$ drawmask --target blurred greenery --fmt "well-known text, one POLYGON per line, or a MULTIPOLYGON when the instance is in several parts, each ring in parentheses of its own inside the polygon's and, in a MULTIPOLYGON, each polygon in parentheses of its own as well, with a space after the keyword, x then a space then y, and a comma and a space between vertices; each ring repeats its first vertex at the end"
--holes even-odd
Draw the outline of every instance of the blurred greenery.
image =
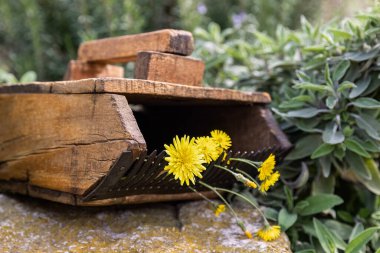
POLYGON ((77 0, 58 0, 54 1, 46 0, 14 0, 12 1, 0 1, 0 68, 15 75, 20 76, 29 70, 37 72, 38 80, 62 80, 68 60, 76 58, 76 50, 81 42, 98 38, 143 32, 164 28, 177 28, 192 31, 197 27, 207 28, 209 22, 214 22, 223 28, 230 27, 238 27, 247 22, 256 24, 259 30, 274 31, 278 23, 297 29, 300 15, 304 15, 311 19, 318 14, 317 8, 320 0, 313 1, 304 5, 302 0, 281 1, 277 0, 257 0, 253 1, 243 0, 216 1, 186 0, 181 1, 177 0, 99 0, 95 1, 77 0))

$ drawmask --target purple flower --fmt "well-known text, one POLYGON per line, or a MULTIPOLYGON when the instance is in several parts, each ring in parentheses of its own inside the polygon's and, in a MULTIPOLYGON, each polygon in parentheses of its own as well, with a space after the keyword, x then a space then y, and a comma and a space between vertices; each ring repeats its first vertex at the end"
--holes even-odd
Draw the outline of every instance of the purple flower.
POLYGON ((207 13, 207 8, 205 4, 203 3, 199 3, 197 7, 197 10, 199 14, 203 15, 207 13))
POLYGON ((237 14, 233 14, 232 17, 233 26, 239 28, 237 27, 241 27, 242 23, 246 20, 247 16, 247 14, 245 12, 241 11, 241 12, 237 14))

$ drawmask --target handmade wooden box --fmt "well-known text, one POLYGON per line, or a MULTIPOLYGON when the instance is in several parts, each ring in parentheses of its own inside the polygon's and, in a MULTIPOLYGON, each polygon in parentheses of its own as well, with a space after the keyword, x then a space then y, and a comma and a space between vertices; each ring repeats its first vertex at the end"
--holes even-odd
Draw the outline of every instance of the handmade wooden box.
MULTIPOLYGON (((187 85, 159 81, 119 78, 95 78, 67 81, 4 85, 0 86, 0 190, 19 193, 73 205, 107 205, 190 199, 199 197, 164 173, 164 144, 171 143, 174 135, 207 136, 211 130, 219 129, 228 133, 232 138, 233 150, 228 155, 263 160, 271 152, 276 153, 279 159, 288 151, 290 144, 275 122, 267 106, 271 99, 267 93, 246 93, 233 90, 202 87, 200 83, 203 70, 197 72, 196 83, 191 75, 187 85)), ((85 73, 116 73, 101 70, 92 72, 86 68, 93 64, 109 68, 106 64, 124 59, 136 59, 139 50, 156 50, 162 53, 149 53, 155 60, 156 55, 168 60, 173 68, 183 68, 189 64, 203 68, 202 64, 186 57, 179 59, 180 65, 173 64, 168 55, 161 52, 171 52, 187 55, 192 51, 192 39, 187 32, 164 31, 138 36, 139 42, 132 51, 127 46, 123 52, 112 47, 107 49, 108 55, 101 51, 97 56, 96 43, 91 42, 82 46, 79 51, 80 69, 85 68, 85 73), (149 43, 154 38, 161 43, 149 43)), ((234 180, 227 174, 214 168, 213 165, 227 162, 220 159, 206 169, 203 180, 215 185, 230 186, 234 180)), ((108 45, 133 41, 127 35, 121 38, 99 41, 100 45, 108 45)), ((145 59, 143 63, 151 77, 156 65, 149 65, 145 59)), ((165 69, 158 65, 160 74, 165 69)), ((206 191, 202 187, 196 186, 199 191, 206 191)), ((166 80, 179 80, 172 76, 166 80)), ((145 68, 140 68, 138 72, 143 73, 145 68)))

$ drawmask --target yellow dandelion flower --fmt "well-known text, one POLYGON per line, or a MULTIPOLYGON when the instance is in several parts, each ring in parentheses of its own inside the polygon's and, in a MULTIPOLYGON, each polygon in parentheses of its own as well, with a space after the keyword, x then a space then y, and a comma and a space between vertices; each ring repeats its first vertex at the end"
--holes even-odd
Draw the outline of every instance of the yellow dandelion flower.
POLYGON ((166 171, 170 174, 174 175, 175 180, 179 179, 182 186, 185 181, 188 186, 190 181, 195 185, 195 176, 202 178, 201 172, 207 169, 201 164, 205 163, 203 156, 198 149, 195 143, 195 139, 185 135, 185 136, 180 139, 177 135, 173 140, 173 144, 165 145, 165 150, 168 156, 164 159, 169 163, 164 169, 166 171))
POLYGON ((267 177, 271 176, 271 175, 276 164, 275 157, 275 155, 271 154, 270 155, 263 163, 262 163, 260 168, 258 169, 259 175, 260 176, 258 176, 261 181, 264 181, 267 177))
POLYGON ((277 226, 271 226, 267 225, 269 226, 265 226, 262 228, 257 232, 257 236, 264 240, 265 241, 271 241, 276 239, 279 238, 280 234, 281 234, 281 230, 280 226, 276 225, 277 226))
POLYGON ((220 214, 224 212, 225 212, 225 205, 223 204, 219 204, 221 205, 218 205, 214 212, 216 217, 219 217, 220 214))
POLYGON ((252 239, 252 235, 250 231, 246 230, 244 232, 247 237, 247 238, 252 239))
POLYGON ((254 182, 250 180, 246 180, 244 184, 248 187, 255 189, 257 188, 257 184, 254 182))
POLYGON ((263 192, 264 192, 268 191, 270 187, 275 185, 275 183, 279 180, 280 176, 280 173, 277 171, 272 174, 265 180, 262 183, 260 187, 260 191, 263 192))
POLYGON ((219 155, 225 150, 229 149, 231 147, 232 143, 230 136, 224 132, 220 130, 215 130, 211 131, 211 136, 218 145, 220 149, 219 150, 219 155))
POLYGON ((210 163, 211 161, 215 161, 219 156, 218 148, 218 144, 210 137, 200 137, 196 139, 195 142, 196 143, 198 148, 203 155, 206 162, 206 163, 210 163))

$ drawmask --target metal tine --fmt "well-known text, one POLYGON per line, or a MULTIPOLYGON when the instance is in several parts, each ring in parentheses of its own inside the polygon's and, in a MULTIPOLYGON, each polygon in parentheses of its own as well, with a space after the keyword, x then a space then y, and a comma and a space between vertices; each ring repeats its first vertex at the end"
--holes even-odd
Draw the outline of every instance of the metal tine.
MULTIPOLYGON (((241 153, 242 152, 238 151, 236 152, 230 157, 235 158, 239 158, 241 153)), ((233 161, 235 160, 231 161, 230 166, 232 168, 234 168, 238 162, 239 161, 233 161)))
POLYGON ((155 162, 154 165, 151 170, 152 172, 145 182, 147 184, 151 184, 151 182, 155 182, 154 181, 160 172, 164 170, 164 166, 165 166, 167 162, 164 160, 166 152, 164 151, 162 151, 157 157, 155 162))
POLYGON ((137 158, 131 167, 124 176, 126 179, 124 180, 124 184, 128 184, 132 181, 133 181, 136 174, 139 170, 142 165, 143 165, 147 152, 145 149, 140 155, 139 158, 137 158))
POLYGON ((149 171, 153 164, 152 162, 153 162, 156 157, 156 155, 157 151, 155 149, 151 154, 144 159, 145 160, 143 164, 139 170, 135 175, 132 182, 131 180, 128 187, 134 187, 137 185, 142 185, 142 181, 141 181, 146 175, 149 171))
POLYGON ((216 161, 212 161, 207 167, 208 167, 203 175, 203 178, 207 178, 209 173, 210 173, 210 170, 207 169, 210 168, 216 165, 220 165, 222 160, 224 156, 224 153, 222 153, 217 159, 216 161))
POLYGON ((164 162, 164 158, 167 152, 163 151, 157 155, 152 166, 149 171, 149 174, 147 174, 145 180, 144 178, 144 183, 146 184, 150 184, 150 183, 158 174, 160 172, 163 170, 162 166, 159 166, 166 162, 165 160, 164 162))

